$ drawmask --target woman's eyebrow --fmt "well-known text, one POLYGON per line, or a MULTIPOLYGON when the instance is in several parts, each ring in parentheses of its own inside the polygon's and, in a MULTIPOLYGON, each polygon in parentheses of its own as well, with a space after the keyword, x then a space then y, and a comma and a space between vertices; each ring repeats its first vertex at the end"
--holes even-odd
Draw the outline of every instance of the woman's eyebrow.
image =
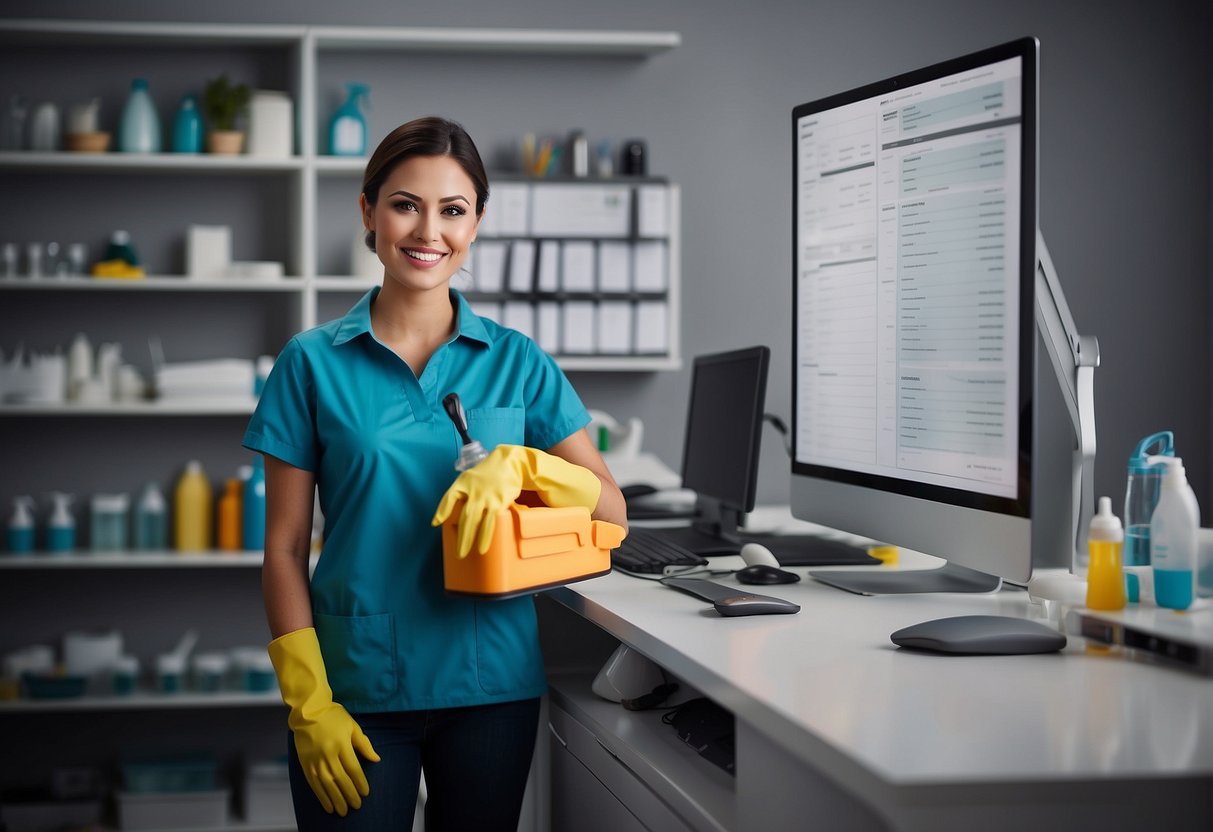
MULTIPOLYGON (((439 199, 439 203, 446 203, 460 200, 470 205, 470 201, 462 195, 457 194, 439 199)), ((398 190, 389 195, 400 195, 412 200, 419 202, 424 202, 423 198, 403 190, 398 190)))

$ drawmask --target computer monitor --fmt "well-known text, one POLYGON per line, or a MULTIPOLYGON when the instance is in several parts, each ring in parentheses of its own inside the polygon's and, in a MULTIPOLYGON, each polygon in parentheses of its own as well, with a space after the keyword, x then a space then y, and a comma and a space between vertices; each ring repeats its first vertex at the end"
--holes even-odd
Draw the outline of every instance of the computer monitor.
POLYGON ((1036 365, 1034 310, 1037 273, 1037 41, 1026 38, 793 108, 793 387, 791 507, 800 518, 946 558, 943 570, 813 575, 856 592, 990 591, 1004 580, 1025 584, 1031 575, 1035 508, 1044 492, 1032 478, 1036 365))

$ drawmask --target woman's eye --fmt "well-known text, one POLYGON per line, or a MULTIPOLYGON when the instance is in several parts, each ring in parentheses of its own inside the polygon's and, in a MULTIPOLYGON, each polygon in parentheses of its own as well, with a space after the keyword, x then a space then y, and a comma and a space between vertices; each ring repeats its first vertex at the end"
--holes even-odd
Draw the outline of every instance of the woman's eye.
POLYGON ((393 207, 397 210, 404 211, 417 211, 416 207, 414 203, 410 201, 402 201, 395 203, 393 207))
POLYGON ((464 209, 458 206, 450 205, 443 211, 450 216, 463 216, 466 212, 464 209))

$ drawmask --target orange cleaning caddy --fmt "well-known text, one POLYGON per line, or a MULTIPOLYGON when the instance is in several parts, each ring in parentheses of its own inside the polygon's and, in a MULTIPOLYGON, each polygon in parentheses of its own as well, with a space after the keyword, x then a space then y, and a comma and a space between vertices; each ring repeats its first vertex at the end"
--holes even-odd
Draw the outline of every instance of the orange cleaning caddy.
POLYGON ((457 544, 458 514, 442 524, 445 588, 449 593, 492 598, 508 598, 606 574, 611 570, 610 551, 619 546, 625 535, 623 527, 609 522, 591 519, 590 510, 582 506, 566 507, 530 507, 514 503, 497 515, 491 545, 485 553, 472 552, 460 559, 457 544))

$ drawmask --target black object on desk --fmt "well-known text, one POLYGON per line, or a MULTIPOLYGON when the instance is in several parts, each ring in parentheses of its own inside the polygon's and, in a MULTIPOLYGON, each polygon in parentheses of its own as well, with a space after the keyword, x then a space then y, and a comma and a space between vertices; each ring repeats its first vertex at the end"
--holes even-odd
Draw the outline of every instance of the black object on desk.
POLYGON ((707 565, 708 560, 646 529, 632 528, 619 547, 611 552, 612 566, 620 571, 639 576, 655 576, 675 574, 707 565))
POLYGON ((800 612, 800 606, 787 600, 748 592, 710 581, 696 578, 668 577, 660 581, 667 586, 711 603, 722 616, 738 616, 764 614, 788 614, 800 612))
POLYGON ((769 549, 775 556, 781 566, 880 565, 881 561, 869 555, 865 547, 861 547, 817 535, 746 534, 741 536, 741 543, 758 543, 769 549))

